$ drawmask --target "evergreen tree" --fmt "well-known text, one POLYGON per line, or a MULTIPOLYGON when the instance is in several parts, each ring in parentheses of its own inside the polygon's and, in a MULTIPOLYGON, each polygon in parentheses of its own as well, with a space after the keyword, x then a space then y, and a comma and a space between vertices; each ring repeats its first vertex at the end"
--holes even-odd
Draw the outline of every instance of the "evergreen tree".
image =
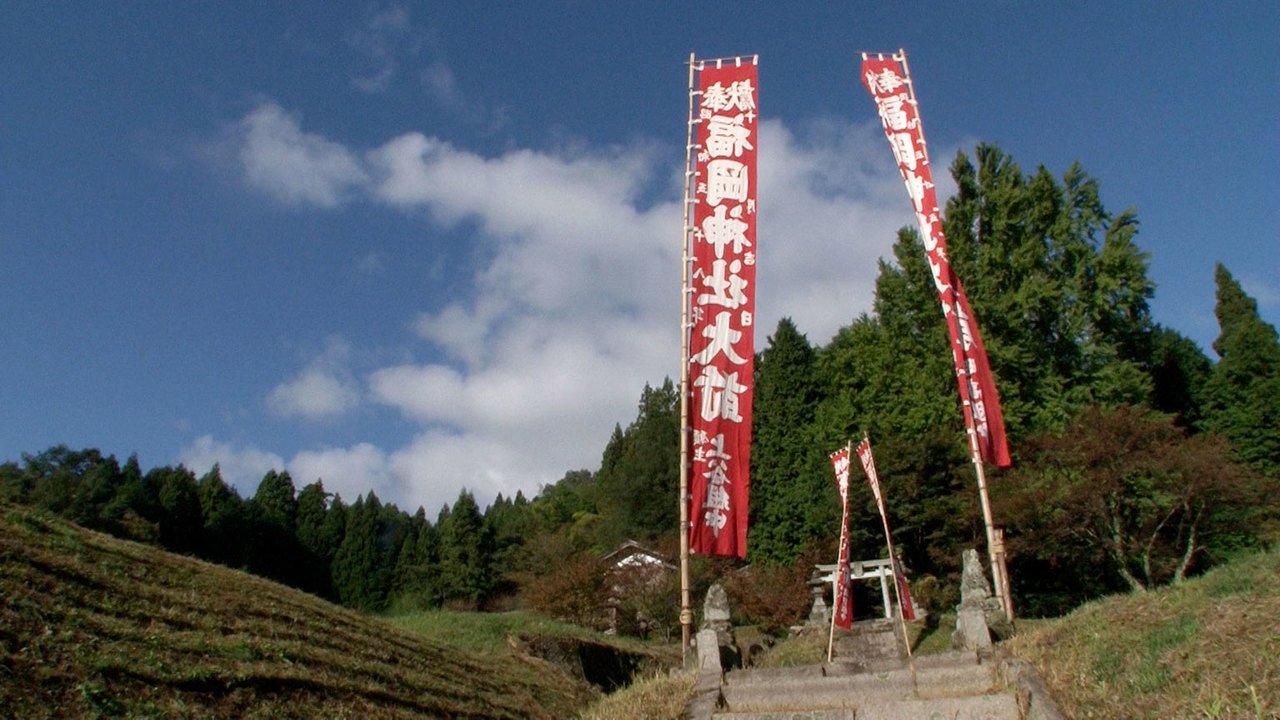
POLYGON ((114 499, 122 480, 122 471, 114 456, 102 457, 97 450, 82 451, 91 464, 79 466, 84 469, 66 474, 60 471, 50 478, 55 488, 65 482, 69 488, 73 488, 68 509, 60 514, 82 526, 106 532, 114 532, 119 528, 111 519, 107 509, 114 499))
POLYGON ((330 494, 325 491, 322 481, 318 480, 302 488, 297 497, 296 540, 302 551, 303 559, 302 587, 316 594, 326 597, 334 597, 330 567, 343 537, 343 526, 331 518, 343 511, 337 508, 339 501, 334 503, 334 508, 330 507, 330 494))
POLYGON ((499 494, 492 505, 487 508, 484 514, 484 522, 493 544, 494 594, 512 594, 516 588, 512 572, 516 564, 516 558, 525 542, 530 538, 535 530, 536 521, 529 503, 519 490, 514 500, 509 500, 499 494))
POLYGON ((149 489, 137 456, 132 454, 120 471, 114 495, 102 512, 100 519, 105 529, 112 534, 138 541, 152 543, 157 542, 159 535, 156 520, 160 514, 156 497, 149 489))
POLYGON ((295 534, 299 509, 293 481, 289 473, 269 470, 260 482, 251 502, 264 520, 281 531, 291 536, 295 534))
POLYGON ((1221 333, 1212 345, 1220 358, 1207 387, 1206 427, 1227 437, 1235 446, 1238 458, 1269 477, 1280 478, 1280 345, 1275 328, 1260 318, 1255 300, 1248 295, 1225 267, 1218 263, 1215 273, 1217 303, 1215 309, 1221 333))
POLYGON ((492 555, 492 542, 474 497, 464 488, 448 513, 443 514, 439 522, 439 585, 443 601, 457 606, 475 609, 489 595, 493 580, 492 555))
POLYGON ((336 554, 331 570, 335 591, 343 605, 366 611, 381 610, 386 602, 392 568, 379 547, 382 530, 382 505, 374 493, 370 492, 367 497, 361 496, 350 506, 344 536, 336 554))
MULTIPOLYGON (((596 515, 598 510, 596 499, 596 474, 586 470, 567 471, 560 481, 543 487, 530 506, 533 519, 539 532, 550 533, 569 525, 584 514, 596 515)), ((621 429, 615 425, 614 434, 603 453, 607 459, 613 451, 620 450, 623 441, 621 429)))
POLYGON ((418 511, 410 518, 404 538, 396 560, 393 582, 393 594, 397 597, 396 606, 408 609, 424 609, 439 606, 440 600, 437 578, 439 566, 437 529, 430 524, 423 508, 419 507, 418 511))
POLYGON ((752 559, 775 563, 791 562, 813 540, 830 536, 839 525, 838 496, 830 469, 823 466, 828 451, 812 442, 811 429, 819 399, 813 348, 789 318, 782 318, 756 363, 750 497, 749 549, 752 559))
POLYGON ((1149 402, 1154 391, 1144 365, 1150 354, 1149 336, 1152 330, 1147 304, 1155 288, 1147 276, 1147 257, 1133 242, 1138 222, 1131 211, 1112 217, 1101 205, 1097 182, 1074 164, 1058 183, 1043 166, 1028 178, 1005 153, 991 145, 978 146, 976 169, 962 153, 951 166, 959 191, 948 201, 944 223, 952 265, 963 281, 979 321, 1000 390, 1007 425, 1014 434, 1061 426, 1083 406, 1149 402))
POLYGON ((1152 403, 1153 409, 1172 415, 1179 426, 1190 429, 1199 427, 1203 419, 1206 388, 1213 371, 1213 364, 1196 343, 1185 336, 1171 329, 1156 326, 1151 337, 1151 357, 1148 371, 1151 375, 1154 388, 1152 403))
POLYGON ((660 388, 646 385, 641 396, 637 418, 620 434, 616 431, 605 451, 601 469, 596 478, 598 508, 602 517, 598 525, 598 550, 609 548, 627 539, 650 540, 673 531, 678 523, 675 519, 679 480, 679 394, 668 377, 660 388))
POLYGON ((245 532, 247 525, 244 503, 236 491, 223 481, 219 467, 216 463, 198 482, 198 491, 204 527, 200 553, 202 557, 234 567, 239 567, 246 562, 245 532))
POLYGON ((160 513, 159 522, 159 541, 166 549, 181 553, 198 552, 204 525, 197 482, 193 473, 184 467, 173 468, 156 468, 146 474, 146 484, 156 498, 160 513))

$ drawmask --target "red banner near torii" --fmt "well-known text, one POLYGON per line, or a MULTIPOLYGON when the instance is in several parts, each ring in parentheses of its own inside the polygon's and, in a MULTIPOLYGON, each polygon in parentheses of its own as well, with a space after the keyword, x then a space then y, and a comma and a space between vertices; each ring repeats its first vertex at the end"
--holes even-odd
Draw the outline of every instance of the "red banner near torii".
POLYGON ((863 56, 862 81, 875 100, 886 135, 911 199, 948 328, 966 426, 974 432, 976 445, 982 460, 1003 468, 1011 465, 999 399, 977 323, 959 279, 952 270, 946 251, 946 243, 917 105, 904 66, 897 58, 863 56))
POLYGON ((848 531, 849 519, 849 487, 851 460, 850 448, 844 447, 830 455, 842 507, 842 516, 837 565, 833 596, 833 624, 844 629, 851 629, 853 621, 853 604, 850 583, 850 555, 848 531))
POLYGON ((689 544, 694 553, 746 556, 753 387, 755 290, 758 111, 757 67, 753 59, 700 61, 696 114, 690 121, 697 124, 691 240, 691 283, 685 290, 689 313, 689 386, 691 414, 689 544))
POLYGON ((863 468, 881 517, 899 601, 899 605, 903 620, 915 620, 914 606, 905 574, 900 568, 894 547, 886 509, 871 449, 869 438, 865 438, 858 446, 856 451, 863 468))

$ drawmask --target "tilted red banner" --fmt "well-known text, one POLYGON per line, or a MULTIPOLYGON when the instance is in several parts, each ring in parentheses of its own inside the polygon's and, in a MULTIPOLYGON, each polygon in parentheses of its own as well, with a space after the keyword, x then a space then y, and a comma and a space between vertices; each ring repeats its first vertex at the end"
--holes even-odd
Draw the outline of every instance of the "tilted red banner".
POLYGON ((690 393, 691 423, 689 544, 693 553, 746 556, 753 387, 758 113, 757 67, 751 59, 740 61, 704 61, 699 73, 692 243, 691 287, 686 288, 690 311, 690 393))
POLYGON ((914 607, 906 577, 899 565, 894 548, 885 505, 871 449, 869 438, 864 438, 856 450, 881 516, 888 550, 898 592, 899 604, 905 620, 915 620, 914 607))
POLYGON ((848 530, 849 518, 849 506, 848 502, 851 459, 849 447, 844 447, 830 455, 842 506, 842 517, 838 553, 837 574, 833 596, 833 621, 836 626, 846 629, 851 629, 853 621, 853 605, 850 584, 850 556, 848 530))
POLYGON ((966 425, 974 431, 979 452, 983 461, 1003 468, 1011 465, 999 399, 977 323, 958 278, 950 266, 934 184, 925 146, 919 112, 903 65, 895 57, 864 57, 861 70, 863 83, 875 100, 885 132, 912 201, 920 231, 948 327, 966 425))

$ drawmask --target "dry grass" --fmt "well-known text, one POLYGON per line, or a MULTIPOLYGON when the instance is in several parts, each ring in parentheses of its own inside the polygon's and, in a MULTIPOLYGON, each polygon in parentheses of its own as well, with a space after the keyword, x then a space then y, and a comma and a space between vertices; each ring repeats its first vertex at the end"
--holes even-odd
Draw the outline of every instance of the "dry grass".
POLYGON ((6 717, 37 718, 154 717, 244 718, 564 718, 573 716, 596 696, 584 685, 546 665, 533 665, 506 654, 475 654, 332 605, 311 596, 249 575, 99 534, 7 504, 0 504, 0 707, 6 717))
POLYGON ((1029 631, 1007 644, 1013 653, 1034 662, 1064 711, 1074 718, 1280 718, 1280 549, 1240 559, 1181 585, 1147 593, 1113 597, 1084 606, 1063 619, 1029 631))
POLYGON ((692 697, 695 677, 691 672, 677 675, 655 675, 634 683, 626 689, 603 697, 579 716, 581 720, 679 720, 686 705, 692 697))

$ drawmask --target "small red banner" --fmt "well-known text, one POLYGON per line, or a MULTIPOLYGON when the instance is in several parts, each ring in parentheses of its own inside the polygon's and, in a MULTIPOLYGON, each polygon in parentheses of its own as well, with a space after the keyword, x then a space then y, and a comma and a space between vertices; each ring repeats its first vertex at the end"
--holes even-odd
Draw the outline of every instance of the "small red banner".
POLYGON ((853 605, 850 584, 850 557, 848 532, 849 510, 848 501, 851 458, 849 448, 845 447, 830 455, 842 506, 842 520, 840 534, 836 581, 834 586, 833 601, 833 622, 838 627, 850 630, 853 620, 853 605))
POLYGON ((885 505, 871 449, 869 438, 864 438, 856 450, 875 500, 881 517, 899 599, 899 605, 905 620, 915 620, 915 614, 907 580, 899 565, 894 548, 885 505))
POLYGON ((753 61, 702 61, 698 82, 695 178, 693 208, 691 287, 686 288, 690 311, 690 390, 691 424, 690 491, 690 548, 694 553, 746 556, 753 386, 755 292, 758 113, 757 67, 753 61))
POLYGON ((948 328, 966 426, 974 431, 978 451, 983 461, 1003 468, 1011 465, 999 399, 977 323, 959 279, 952 270, 947 254, 940 212, 924 140, 919 112, 903 65, 896 57, 863 57, 862 82, 874 98, 889 143, 911 199, 948 328))

